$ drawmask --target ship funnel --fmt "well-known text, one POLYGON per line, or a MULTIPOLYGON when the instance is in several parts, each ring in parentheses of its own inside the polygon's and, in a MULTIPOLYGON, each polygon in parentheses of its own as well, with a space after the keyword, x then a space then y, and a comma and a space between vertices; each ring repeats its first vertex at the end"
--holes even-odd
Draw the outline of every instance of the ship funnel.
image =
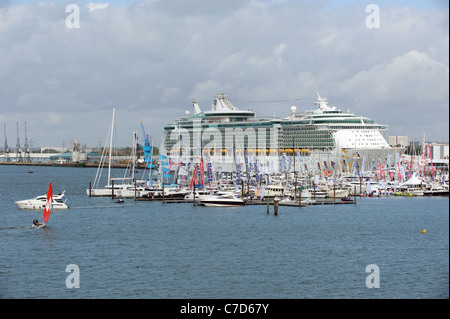
POLYGON ((196 115, 202 112, 197 102, 194 101, 193 104, 194 111, 194 115, 196 115))
POLYGON ((327 104, 328 104, 326 98, 322 98, 317 91, 317 94, 318 98, 317 103, 320 109, 323 109, 327 110, 329 108, 327 104))

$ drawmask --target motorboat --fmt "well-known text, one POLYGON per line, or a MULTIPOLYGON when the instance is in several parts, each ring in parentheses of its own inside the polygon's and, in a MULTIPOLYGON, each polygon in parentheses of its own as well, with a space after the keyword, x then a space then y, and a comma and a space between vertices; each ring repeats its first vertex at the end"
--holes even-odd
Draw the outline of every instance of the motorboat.
POLYGON ((316 201, 316 200, 311 198, 307 198, 309 199, 303 200, 302 199, 301 204, 304 205, 311 205, 317 202, 316 201))
MULTIPOLYGON (((177 187, 166 187, 163 189, 161 188, 159 189, 151 195, 151 198, 156 199, 184 199, 186 195, 190 194, 189 193, 189 190, 183 188, 177 187)), ((146 196, 150 198, 150 193, 146 196)))
POLYGON ((211 207, 219 207, 240 206, 245 206, 245 201, 240 198, 237 197, 234 193, 230 192, 217 192, 216 194, 202 198, 200 201, 204 206, 211 207))
POLYGON ((302 200, 311 198, 312 197, 312 193, 311 190, 303 188, 299 188, 295 197, 297 197, 301 196, 301 198, 302 200))
POLYGON ((336 187, 332 188, 329 188, 327 191, 327 197, 332 198, 341 198, 349 196, 350 192, 350 189, 342 187, 336 187))
POLYGON ((444 184, 442 185, 433 185, 428 189, 424 190, 424 196, 449 196, 449 189, 448 185, 444 184))
MULTIPOLYGON (((205 198, 209 197, 218 191, 216 190, 205 189, 203 190, 196 190, 195 193, 195 198, 196 200, 200 200, 204 198, 205 198)), ((194 194, 192 193, 188 193, 190 194, 185 195, 184 199, 187 200, 191 201, 194 200, 194 194)))
POLYGON ((328 192, 327 188, 319 187, 321 188, 317 187, 308 191, 311 193, 311 197, 315 199, 318 198, 326 198, 328 196, 328 192))
MULTIPOLYGON (((47 195, 41 195, 30 199, 15 201, 15 204, 21 209, 29 209, 40 210, 45 208, 46 203, 47 199, 47 195)), ((65 194, 64 190, 62 193, 57 195, 53 195, 52 208, 56 210, 61 209, 67 209, 69 208, 65 203, 66 200, 62 200, 65 194)))
POLYGON ((349 195, 358 195, 363 194, 366 192, 367 184, 368 183, 364 182, 365 183, 358 181, 354 180, 356 181, 344 182, 343 185, 344 187, 349 188, 349 195))
POLYGON ((286 196, 287 191, 284 186, 280 185, 282 184, 279 184, 275 185, 269 185, 265 186, 264 194, 264 198, 266 199, 269 198, 282 197, 282 198, 286 196))
POLYGON ((406 192, 412 194, 414 196, 424 196, 424 188, 412 187, 410 187, 406 189, 406 192))

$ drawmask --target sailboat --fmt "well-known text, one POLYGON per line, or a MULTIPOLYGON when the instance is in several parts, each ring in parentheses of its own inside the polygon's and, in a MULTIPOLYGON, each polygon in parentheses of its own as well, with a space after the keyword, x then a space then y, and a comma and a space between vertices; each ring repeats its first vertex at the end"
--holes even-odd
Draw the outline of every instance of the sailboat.
POLYGON ((48 223, 49 218, 52 208, 53 196, 51 183, 50 181, 47 194, 47 198, 46 203, 43 214, 42 218, 44 222, 42 223, 41 224, 38 220, 34 220, 33 223, 32 227, 37 228, 42 228, 46 226, 46 223, 48 223))
POLYGON ((113 144, 114 129, 115 115, 115 108, 113 108, 112 119, 110 128, 109 133, 109 139, 106 140, 101 157, 100 161, 94 181, 93 187, 86 190, 88 196, 112 196, 111 173, 112 152, 113 144), (107 161, 108 165, 108 172, 107 185, 103 188, 99 188, 98 185, 100 181, 103 168, 107 161), (109 141, 109 148, 107 146, 109 141), (109 155, 106 153, 109 152, 109 155))
POLYGON ((114 131, 115 119, 115 109, 114 107, 110 129, 108 133, 109 137, 106 141, 94 181, 86 191, 87 195, 90 197, 114 197, 133 198, 136 194, 140 194, 141 189, 136 189, 134 184, 135 162, 137 136, 137 132, 133 132, 133 140, 132 144, 133 146, 129 177, 111 177, 111 171, 112 155, 114 131), (108 169, 107 184, 103 188, 99 186, 102 174, 102 171, 107 162, 108 164, 108 169), (113 184, 117 181, 121 181, 123 184, 113 184), (128 184, 123 182, 129 180, 128 184))

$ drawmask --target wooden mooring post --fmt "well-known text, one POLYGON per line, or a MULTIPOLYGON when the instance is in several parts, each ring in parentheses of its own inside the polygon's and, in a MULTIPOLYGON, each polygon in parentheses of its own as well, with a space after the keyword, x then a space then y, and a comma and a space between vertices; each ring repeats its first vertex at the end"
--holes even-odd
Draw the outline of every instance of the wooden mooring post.
POLYGON ((278 206, 279 200, 278 198, 274 198, 273 200, 274 204, 274 215, 277 216, 278 214, 278 206))

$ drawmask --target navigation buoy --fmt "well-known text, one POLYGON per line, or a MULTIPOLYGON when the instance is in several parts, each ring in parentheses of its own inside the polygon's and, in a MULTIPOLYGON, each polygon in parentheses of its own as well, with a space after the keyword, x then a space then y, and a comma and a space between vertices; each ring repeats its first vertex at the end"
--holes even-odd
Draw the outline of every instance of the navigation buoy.
POLYGON ((423 229, 422 232, 424 234, 426 234, 426 229, 423 229))

